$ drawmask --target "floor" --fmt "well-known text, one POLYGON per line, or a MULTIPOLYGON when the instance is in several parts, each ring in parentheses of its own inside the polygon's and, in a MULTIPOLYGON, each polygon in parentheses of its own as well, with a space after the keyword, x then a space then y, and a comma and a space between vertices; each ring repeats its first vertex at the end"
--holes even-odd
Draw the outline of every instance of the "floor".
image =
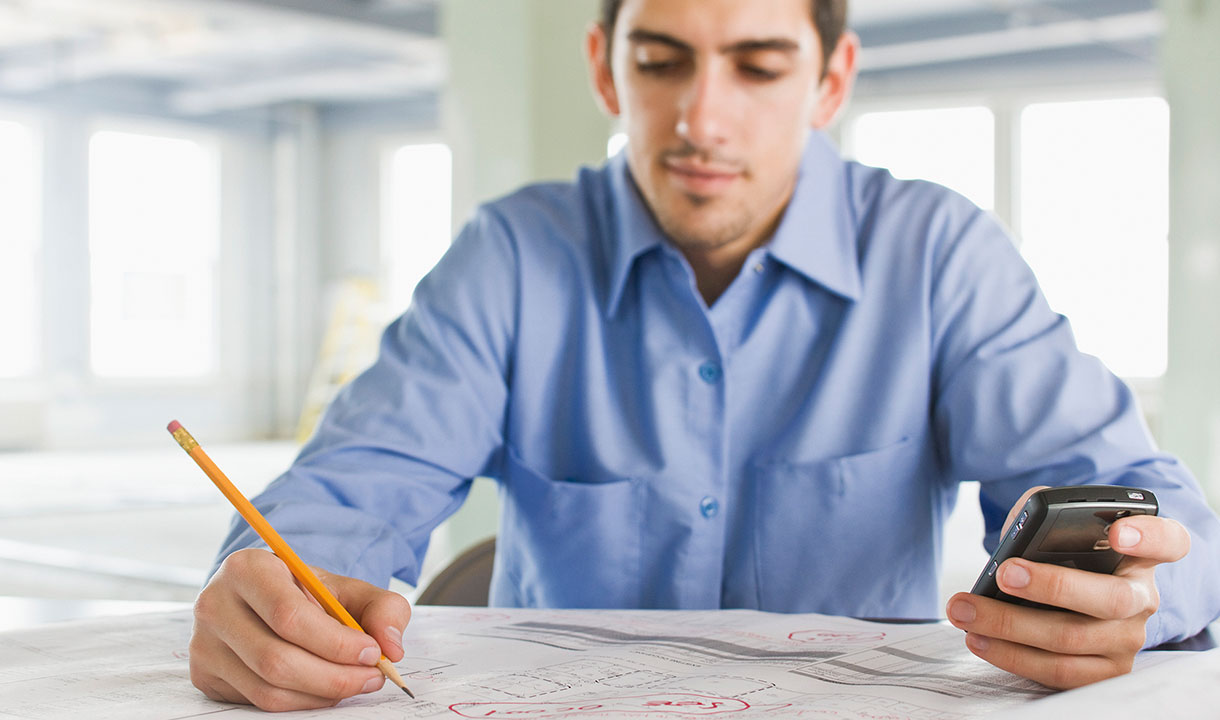
MULTIPOLYGON (((175 446, 161 450, 78 453, 0 453, 0 600, 9 599, 0 629, 55 619, 148 607, 147 603, 190 603, 203 583, 232 515, 231 507, 196 465, 175 446)), ((986 557, 981 547, 982 527, 977 508, 976 485, 964 486, 958 507, 947 528, 943 597, 971 586, 986 557)), ((253 495, 291 463, 296 448, 290 442, 209 446, 208 453, 244 493, 253 495)), ((485 536, 488 531, 459 516, 436 533, 425 564, 425 579, 436 572, 457 552, 485 536)), ((494 490, 489 482, 475 491, 477 502, 494 502, 494 490)), ((413 598, 413 588, 396 582, 394 588, 413 598)), ((483 510, 473 518, 495 516, 483 510)))

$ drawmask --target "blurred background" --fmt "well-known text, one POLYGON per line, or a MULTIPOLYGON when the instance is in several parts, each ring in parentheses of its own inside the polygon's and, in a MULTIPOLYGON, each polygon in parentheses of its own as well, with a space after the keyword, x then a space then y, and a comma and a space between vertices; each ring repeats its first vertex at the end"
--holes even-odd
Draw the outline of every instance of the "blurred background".
MULTIPOLYGON (((232 515, 227 503, 163 430, 179 418, 242 489, 252 495, 287 467, 336 389, 371 362, 380 329, 409 304, 413 290, 476 204, 533 180, 571 178, 577 165, 601 163, 623 140, 590 99, 581 47, 584 29, 597 13, 593 0, 0 0, 0 602, 20 603, 8 624, 194 598, 232 515)), ((1220 3, 1200 0, 851 0, 851 25, 863 38, 862 70, 854 100, 832 131, 847 156, 954 187, 1009 225, 1055 309, 1070 317, 1082 349, 1097 355, 1137 390, 1154 437, 1191 466, 1216 504, 1220 499, 1220 106, 1220 3)), ((435 534, 425 573, 432 574, 459 550, 496 532, 495 485, 479 479, 469 504, 435 534)), ((970 586, 984 558, 976 504, 967 488, 949 529, 946 593, 970 586)))

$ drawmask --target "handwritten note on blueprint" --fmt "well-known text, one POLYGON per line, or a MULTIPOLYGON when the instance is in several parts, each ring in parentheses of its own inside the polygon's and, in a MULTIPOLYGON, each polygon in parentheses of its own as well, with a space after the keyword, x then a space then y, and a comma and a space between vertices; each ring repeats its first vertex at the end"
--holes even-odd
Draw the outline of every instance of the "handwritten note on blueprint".
MULTIPOLYGON (((396 665, 419 699, 413 701, 391 686, 325 710, 283 714, 275 717, 342 719, 503 718, 680 720, 684 718, 824 718, 916 720, 972 718, 1051 694, 1045 688, 987 665, 965 650, 961 632, 945 625, 888 625, 814 615, 788 615, 743 611, 553 611, 417 607, 406 637, 407 656, 396 665)), ((0 634, 0 718, 121 720, 269 717, 248 707, 213 703, 196 690, 188 679, 187 649, 191 620, 188 611, 80 622, 0 634)))

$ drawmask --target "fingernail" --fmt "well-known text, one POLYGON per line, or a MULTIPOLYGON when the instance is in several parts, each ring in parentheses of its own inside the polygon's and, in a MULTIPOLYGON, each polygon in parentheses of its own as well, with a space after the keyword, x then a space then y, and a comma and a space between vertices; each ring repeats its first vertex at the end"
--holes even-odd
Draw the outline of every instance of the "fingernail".
POLYGON ((387 639, 393 644, 396 645, 401 649, 403 646, 403 631, 390 625, 386 630, 387 639))
POLYGON ((970 634, 966 638, 967 644, 972 648, 980 652, 984 652, 990 647, 990 640, 986 637, 970 634))
POLYGON ((1030 584, 1031 577, 1029 571, 1020 565, 1011 564, 1005 568, 1004 575, 1004 584, 1012 588, 1023 588, 1030 584))
POLYGON ((1135 528, 1128 526, 1122 526, 1119 530, 1117 539, 1119 547, 1127 548, 1131 548, 1138 544, 1142 537, 1141 533, 1135 528))
POLYGON ((368 693, 373 692, 379 689, 383 686, 385 678, 382 676, 378 676, 369 679, 365 684, 361 692, 364 693, 368 693))
POLYGON ((365 647, 360 653, 358 659, 360 664, 367 665, 375 665, 380 658, 381 653, 380 653, 379 649, 372 647, 365 647))
POLYGON ((950 617, 956 621, 965 623, 974 622, 976 615, 976 611, 973 605, 966 601, 959 600, 951 604, 949 610, 950 617))

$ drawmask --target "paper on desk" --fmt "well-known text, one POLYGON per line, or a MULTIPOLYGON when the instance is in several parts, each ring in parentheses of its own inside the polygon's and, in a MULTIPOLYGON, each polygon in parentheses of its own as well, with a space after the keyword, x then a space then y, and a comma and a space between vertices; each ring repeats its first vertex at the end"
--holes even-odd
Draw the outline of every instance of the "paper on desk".
MULTIPOLYGON (((1120 676, 1069 692, 1056 694, 1038 702, 1034 716, 1039 720, 1077 720, 1090 717, 1155 719, 1160 718, 1220 718, 1220 648, 1205 652, 1148 653, 1142 657, 1167 661, 1143 669, 1136 675, 1120 676)), ((1018 708, 998 713, 993 720, 1029 720, 1030 715, 1018 708)))
MULTIPOLYGON (((1047 696, 1046 688, 989 666, 966 651, 961 632, 946 625, 887 625, 816 615, 789 615, 744 611, 552 611, 417 607, 406 637, 407 655, 397 666, 418 698, 413 701, 388 684, 379 692, 345 701, 336 708, 276 716, 298 718, 460 718, 507 717, 585 719, 621 717, 674 720, 703 717, 788 717, 907 720, 971 718, 1047 696)), ((81 622, 0 634, 0 718, 121 720, 268 717, 250 708, 210 702, 189 683, 186 652, 190 629, 189 611, 81 622)))

